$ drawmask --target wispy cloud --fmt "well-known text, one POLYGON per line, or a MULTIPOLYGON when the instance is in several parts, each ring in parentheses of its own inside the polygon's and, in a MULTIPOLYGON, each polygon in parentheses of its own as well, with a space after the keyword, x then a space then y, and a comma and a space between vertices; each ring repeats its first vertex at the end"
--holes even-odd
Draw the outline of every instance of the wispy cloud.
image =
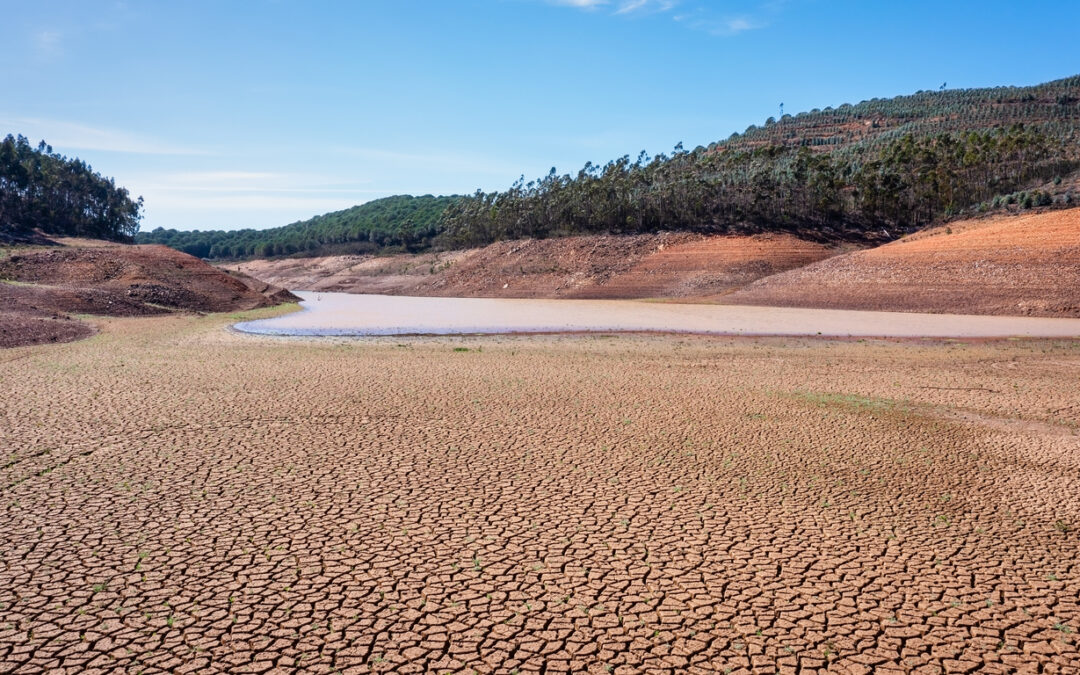
POLYGON ((581 9, 591 10, 599 8, 609 4, 609 0, 548 0, 550 4, 573 7, 581 9))
POLYGON ((723 27, 725 28, 727 33, 731 34, 735 34, 749 30, 760 28, 761 24, 755 22, 749 19, 739 17, 727 20, 723 27))
POLYGON ((34 48, 39 57, 48 58, 52 58, 61 55, 63 50, 62 41, 62 35, 59 31, 53 30, 40 30, 32 35, 34 48))
POLYGON ((679 4, 679 0, 623 0, 615 11, 615 14, 622 15, 636 13, 661 13, 670 11, 676 8, 679 4))
POLYGON ((455 172, 465 171, 498 176, 513 175, 520 168, 520 164, 497 158, 459 153, 450 151, 426 153, 420 153, 365 147, 338 147, 334 151, 347 155, 374 162, 381 166, 408 169, 431 169, 455 172))
POLYGON ((160 211, 196 211, 220 214, 227 211, 232 213, 227 214, 234 222, 254 211, 266 210, 279 211, 295 211, 300 213, 293 215, 282 215, 266 224, 284 225, 300 214, 312 215, 344 209, 370 200, 374 196, 382 196, 386 191, 372 190, 356 192, 357 198, 349 198, 342 196, 331 198, 320 196, 296 196, 286 193, 258 194, 222 194, 209 196, 205 194, 193 195, 189 193, 148 190, 142 195, 146 198, 148 219, 160 211))
POLYGON ((765 20, 748 16, 715 17, 699 14, 686 14, 673 17, 678 21, 690 28, 718 36, 732 36, 749 31, 764 28, 769 24, 765 20))
POLYGON ((702 0, 545 0, 550 4, 590 11, 602 11, 613 16, 664 14, 688 28, 718 36, 731 36, 766 27, 790 0, 767 0, 754 3, 741 13, 731 7, 719 8, 713 3, 702 0))
POLYGON ((13 134, 22 134, 34 142, 44 140, 59 150, 89 150, 148 155, 205 155, 210 153, 202 149, 167 142, 151 137, 116 129, 98 127, 72 122, 39 118, 11 117, 0 117, 0 135, 13 134))
POLYGON ((450 152, 442 155, 364 147, 334 147, 324 158, 327 169, 323 171, 293 171, 288 167, 262 165, 250 158, 240 163, 229 163, 231 156, 219 155, 192 166, 190 160, 165 160, 173 169, 152 171, 136 168, 127 175, 117 174, 117 181, 146 200, 146 216, 143 226, 147 231, 158 226, 192 229, 278 226, 314 215, 342 209, 392 194, 413 193, 449 194, 463 191, 461 176, 493 172, 500 185, 509 182, 520 168, 520 162, 508 163, 477 156, 460 156, 450 152), (442 176, 430 179, 426 185, 418 186, 415 180, 419 167, 442 176))
POLYGON ((675 8, 681 0, 548 0, 549 4, 576 8, 591 11, 601 9, 608 9, 612 14, 623 15, 637 13, 650 13, 665 12, 675 8))
POLYGON ((228 170, 224 171, 193 171, 166 173, 153 176, 141 186, 146 190, 156 192, 193 194, 198 193, 218 193, 240 195, 262 195, 273 196, 285 194, 364 194, 374 191, 367 189, 371 181, 366 180, 343 182, 333 176, 291 173, 228 170))
POLYGON ((386 194, 386 189, 373 189, 367 180, 352 180, 344 183, 337 175, 263 171, 242 169, 162 172, 148 174, 140 171, 127 183, 134 193, 145 197, 147 207, 145 229, 151 229, 158 225, 166 227, 225 227, 281 225, 316 214, 346 208, 386 194))

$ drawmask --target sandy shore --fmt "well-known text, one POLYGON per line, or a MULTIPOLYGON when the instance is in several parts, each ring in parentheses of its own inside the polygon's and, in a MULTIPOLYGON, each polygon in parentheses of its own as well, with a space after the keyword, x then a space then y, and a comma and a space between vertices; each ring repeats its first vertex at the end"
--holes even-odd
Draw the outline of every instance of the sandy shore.
POLYGON ((818 309, 683 304, 617 300, 576 300, 413 297, 312 292, 297 292, 302 298, 302 312, 236 325, 239 331, 271 335, 383 335, 570 332, 680 332, 737 335, 814 335, 856 337, 1080 337, 1080 319, 957 315, 818 309))
POLYGON ((1080 660, 1080 388, 1080 341, 912 342, 685 336, 553 336, 283 340, 230 333, 228 315, 100 319, 101 333, 83 342, 5 350, 0 371, 0 672, 79 671, 377 672, 734 672, 829 668, 845 672, 905 670, 1069 672, 1080 660))

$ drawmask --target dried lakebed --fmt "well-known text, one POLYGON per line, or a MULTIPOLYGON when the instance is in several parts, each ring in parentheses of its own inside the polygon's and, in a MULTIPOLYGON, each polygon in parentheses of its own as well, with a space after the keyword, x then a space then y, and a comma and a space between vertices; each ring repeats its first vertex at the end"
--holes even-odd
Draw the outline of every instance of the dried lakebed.
POLYGON ((313 292, 300 292, 303 311, 273 318, 237 323, 236 330, 264 335, 333 336, 587 332, 671 332, 740 335, 888 337, 936 337, 981 338, 1021 336, 1058 338, 1080 336, 1080 319, 962 315, 667 303, 626 300, 573 300, 415 297, 313 292))
MULTIPOLYGON (((648 335, 487 336, 350 340, 278 340, 224 331, 229 314, 94 319, 100 333, 85 341, 4 350, 0 360, 0 673, 262 673, 557 673, 1020 672, 1075 673, 1080 659, 1080 340, 915 341, 648 335)), ((287 311, 273 307, 246 316, 254 319, 287 311)))
POLYGON ((0 673, 75 672, 607 673, 896 672, 1077 672, 1080 599, 1080 341, 940 342, 636 335, 502 336, 310 341, 268 339, 224 331, 229 315, 100 319, 98 336, 80 342, 5 350, 0 386, 0 673))

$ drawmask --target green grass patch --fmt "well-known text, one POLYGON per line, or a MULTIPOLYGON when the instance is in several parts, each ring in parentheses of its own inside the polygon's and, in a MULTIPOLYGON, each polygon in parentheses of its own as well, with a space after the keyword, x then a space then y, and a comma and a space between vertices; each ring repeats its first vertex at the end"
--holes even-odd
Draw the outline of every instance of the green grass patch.
POLYGON ((227 314, 226 318, 235 321, 243 321, 265 319, 283 315, 301 309, 299 303, 286 303, 280 305, 237 312, 227 314))
POLYGON ((908 403, 891 399, 865 396, 854 394, 842 394, 823 392, 795 391, 791 395, 796 398, 821 407, 846 409, 858 412, 909 412, 911 407, 908 403))

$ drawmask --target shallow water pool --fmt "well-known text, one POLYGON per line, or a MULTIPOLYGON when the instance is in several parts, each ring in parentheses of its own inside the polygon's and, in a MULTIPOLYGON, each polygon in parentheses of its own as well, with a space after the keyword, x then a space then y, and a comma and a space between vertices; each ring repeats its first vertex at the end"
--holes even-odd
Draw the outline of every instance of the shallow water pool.
POLYGON ((236 329, 247 333, 290 336, 373 336, 378 335, 539 333, 562 332, 675 332, 743 335, 810 335, 867 337, 1080 337, 1080 319, 958 315, 669 303, 628 300, 498 299, 414 297, 317 292, 296 292, 302 299, 302 311, 273 318, 235 324, 236 329))

